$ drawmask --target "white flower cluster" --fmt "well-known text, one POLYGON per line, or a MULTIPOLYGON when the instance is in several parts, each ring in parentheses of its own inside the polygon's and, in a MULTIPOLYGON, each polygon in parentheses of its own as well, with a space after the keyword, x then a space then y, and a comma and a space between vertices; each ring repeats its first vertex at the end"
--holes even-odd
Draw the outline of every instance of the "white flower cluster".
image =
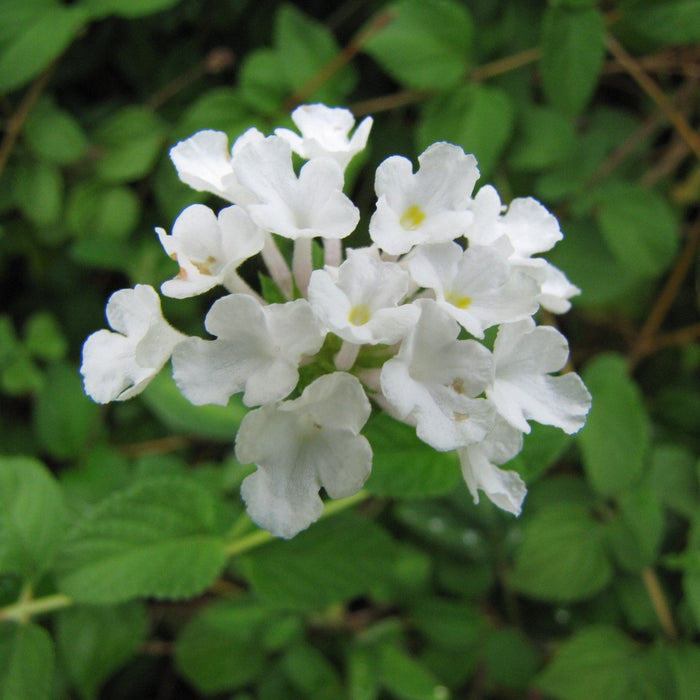
POLYGON ((87 394, 100 403, 129 398, 140 392, 171 357, 174 379, 184 396, 195 404, 224 404, 237 392, 251 410, 241 423, 236 440, 236 458, 258 467, 242 484, 242 494, 254 522, 286 539, 307 527, 322 514, 321 487, 332 499, 352 495, 360 489, 371 471, 372 447, 360 433, 371 412, 369 396, 379 408, 415 427, 419 437, 438 451, 458 451, 464 477, 476 503, 480 489, 499 507, 518 515, 527 489, 518 474, 498 468, 518 453, 530 419, 574 433, 583 426, 591 398, 578 374, 552 375, 564 367, 568 354, 567 340, 554 328, 537 326, 532 316, 540 306, 557 313, 569 310, 569 299, 580 291, 539 254, 548 250, 562 237, 557 220, 532 198, 515 199, 506 209, 494 188, 486 185, 472 196, 479 173, 476 160, 454 144, 435 143, 420 155, 417 173, 408 159, 392 155, 376 171, 377 206, 368 225, 372 246, 342 251, 341 241, 359 224, 360 212, 343 191, 345 166, 366 144, 373 120, 366 118, 349 137, 355 121, 349 111, 317 104, 299 107, 291 115, 301 134, 279 128, 269 137, 252 128, 238 138, 230 151, 226 134, 206 129, 177 144, 170 152, 180 179, 197 190, 213 193, 232 203, 217 214, 204 205, 190 205, 177 217, 171 233, 156 229, 163 248, 179 264, 179 274, 160 288, 167 297, 185 298, 221 285, 230 293, 214 302, 203 323, 212 340, 184 336, 164 321, 157 292, 146 284, 116 292, 107 303, 107 319, 114 332, 99 330, 85 341, 82 369, 87 394), (238 274, 240 264, 259 253, 284 302, 270 304, 238 274), (278 246, 279 237, 293 240, 291 267, 278 246), (312 247, 323 246, 324 269, 312 269, 312 247), (482 342, 485 330, 499 325, 492 350, 482 342), (293 152, 306 161, 296 174, 293 152))

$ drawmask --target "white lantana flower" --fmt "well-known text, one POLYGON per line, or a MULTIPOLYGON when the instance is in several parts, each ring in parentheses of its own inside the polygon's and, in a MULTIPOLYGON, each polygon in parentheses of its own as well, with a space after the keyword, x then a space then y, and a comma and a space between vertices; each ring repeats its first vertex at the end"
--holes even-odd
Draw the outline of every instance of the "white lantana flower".
POLYGON ((473 340, 457 340, 459 325, 432 300, 422 299, 414 302, 422 311, 419 320, 403 341, 397 355, 383 365, 380 376, 382 392, 397 417, 407 422, 415 423, 418 437, 438 450, 447 451, 482 440, 493 425, 493 408, 487 400, 474 398, 484 391, 489 381, 492 370, 491 355, 485 347, 473 340))
POLYGON ((336 160, 340 166, 344 170, 355 155, 365 148, 373 121, 371 117, 366 117, 359 125, 350 139, 348 135, 356 122, 350 110, 342 108, 331 108, 321 104, 301 105, 292 112, 292 118, 302 136, 286 128, 275 128, 275 134, 288 142, 294 152, 306 159, 322 156, 329 156, 336 160))
POLYGON ((556 329, 546 326, 537 327, 531 318, 514 323, 505 324, 500 327, 493 349, 494 378, 486 393, 498 411, 512 426, 527 434, 532 430, 526 421, 531 419, 543 424, 556 426, 571 434, 577 432, 583 426, 591 404, 591 397, 580 377, 574 372, 552 377, 550 373, 558 371, 565 365, 569 353, 567 339, 556 329))
POLYGON ((298 178, 293 169, 290 145, 283 138, 271 136, 259 141, 251 142, 238 152, 234 165, 236 174, 240 182, 256 195, 259 202, 248 206, 248 212, 256 223, 267 231, 292 239, 319 237, 328 238, 343 238, 354 230, 359 220, 359 211, 342 191, 344 182, 343 171, 334 159, 324 157, 311 159, 302 167, 298 178))
POLYGON ((318 492, 323 487, 331 498, 349 497, 359 491, 370 473, 372 452, 368 441, 359 434, 370 414, 370 404, 358 380, 347 373, 337 372, 317 378, 296 400, 266 405, 247 414, 240 425, 236 443, 236 457, 242 463, 256 463, 257 471, 244 479, 241 490, 248 512, 255 523, 279 537, 290 538, 319 518, 324 509, 318 492))
POLYGON ((234 171, 234 162, 237 154, 246 144, 264 139, 264 134, 252 127, 237 138, 229 152, 229 138, 224 132, 212 130, 202 130, 175 145, 170 151, 170 156, 181 181, 196 190, 212 193, 230 202, 242 205, 255 201, 255 196, 246 188, 239 183, 234 171))
POLYGON ((534 314, 538 307, 536 299, 538 288, 531 278, 512 269, 506 258, 495 249, 482 246, 474 246, 464 251, 456 242, 422 246, 416 250, 408 264, 411 275, 418 285, 434 290, 437 302, 470 333, 479 338, 483 338, 485 329, 502 322, 519 320, 534 314))
POLYGON ((474 155, 468 155, 458 146, 439 141, 427 148, 419 157, 419 170, 414 175, 411 161, 401 156, 392 156, 381 163, 376 172, 375 188, 378 198, 376 210, 370 221, 369 232, 374 243, 389 254, 398 255, 408 252, 414 245, 452 240, 465 234, 474 217, 469 208, 471 201, 470 196, 479 174, 474 155))
POLYGON ((308 290, 309 300, 317 314, 334 334, 350 342, 360 344, 393 344, 399 341, 416 322, 420 313, 418 307, 411 305, 400 305, 408 292, 409 276, 398 264, 380 260, 376 249, 348 250, 348 258, 340 267, 315 270, 312 274, 308 290))
POLYGON ((161 228, 155 229, 166 253, 179 263, 180 271, 176 277, 162 284, 161 291, 167 296, 178 298, 190 297, 207 291, 221 283, 231 292, 246 287, 236 272, 241 263, 261 251, 265 242, 264 232, 256 226, 241 207, 235 205, 221 210, 217 216, 212 210, 202 204, 194 204, 184 209, 174 223, 171 236, 161 228))
POLYGON ((85 392, 98 403, 126 400, 140 393, 156 375, 171 356, 173 348, 186 337, 174 329, 163 318, 158 294, 151 286, 139 284, 132 289, 122 289, 111 295, 106 307, 106 315, 109 325, 115 332, 100 330, 90 335, 83 345, 81 372, 84 379, 85 392))
POLYGON ((183 395, 195 405, 212 404, 226 405, 231 395, 244 391, 243 402, 249 407, 283 399, 295 388, 298 381, 298 367, 304 355, 313 355, 321 348, 325 335, 306 300, 301 299, 283 304, 261 305, 254 297, 244 294, 233 294, 216 300, 205 318, 206 331, 218 338, 214 341, 191 337, 177 347, 173 357, 173 376, 183 395))
POLYGON ((500 508, 518 516, 527 491, 526 485, 517 472, 510 470, 503 470, 498 467, 516 456, 522 450, 523 438, 522 433, 498 416, 494 427, 483 440, 458 450, 462 473, 475 504, 479 503, 479 490, 483 490, 491 501, 500 508))

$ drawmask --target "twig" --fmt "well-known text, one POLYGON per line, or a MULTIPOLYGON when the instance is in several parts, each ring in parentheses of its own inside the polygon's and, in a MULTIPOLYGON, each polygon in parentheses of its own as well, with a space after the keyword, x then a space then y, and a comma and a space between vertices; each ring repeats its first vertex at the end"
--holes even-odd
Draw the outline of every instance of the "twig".
POLYGON ((664 593, 656 573, 651 567, 645 567, 641 573, 642 579, 650 599, 655 612, 664 632, 669 639, 673 641, 678 640, 678 633, 669 607, 664 593))

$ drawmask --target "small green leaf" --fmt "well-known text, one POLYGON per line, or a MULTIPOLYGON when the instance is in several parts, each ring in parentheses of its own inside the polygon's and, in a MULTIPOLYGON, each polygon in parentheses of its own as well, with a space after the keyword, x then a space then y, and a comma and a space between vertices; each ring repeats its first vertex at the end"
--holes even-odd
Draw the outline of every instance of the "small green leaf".
POLYGON ((76 119, 68 112, 57 107, 52 101, 47 100, 42 102, 31 112, 23 131, 23 136, 29 147, 39 159, 59 165, 68 165, 81 159, 86 153, 88 146, 87 138, 82 128, 76 119))
POLYGON ((25 350, 21 349, 15 356, 7 359, 0 372, 0 385, 5 393, 15 396, 37 392, 43 387, 43 374, 25 350))
POLYGON ((95 147, 101 151, 101 156, 96 163, 96 171, 99 178, 106 182, 117 183, 133 181, 142 178, 152 170, 167 136, 162 122, 152 111, 142 107, 132 105, 122 109, 100 125, 94 135, 95 147))
POLYGON ((67 342, 55 316, 49 312, 36 312, 30 316, 24 329, 24 337, 25 347, 31 355, 43 360, 60 360, 65 356, 67 349, 67 342))
POLYGON ((16 170, 14 188, 17 203, 26 217, 33 223, 40 227, 49 227, 57 224, 61 216, 63 197, 63 178, 60 170, 54 165, 43 162, 26 162, 16 170))
POLYGON ((288 94, 289 90, 281 66, 282 61, 278 52, 267 48, 262 48, 249 52, 246 56, 239 71, 240 93, 247 105, 266 114, 275 114, 280 108, 288 94))
POLYGON ((365 646, 353 646, 349 651, 346 667, 348 679, 347 683, 349 700, 377 700, 380 691, 379 680, 379 666, 373 648, 365 646))
POLYGON ((583 378, 594 399, 585 428, 575 437, 582 451, 584 467, 589 481, 597 492, 605 496, 621 493, 638 481, 645 467, 645 461, 650 438, 650 427, 640 391, 628 374, 625 359, 612 353, 599 356, 585 367, 583 378))
POLYGON ((64 364, 51 365, 47 372, 46 379, 38 395, 35 406, 34 421, 35 429, 41 445, 52 455, 61 459, 72 457, 80 453, 90 436, 99 407, 86 397, 78 371, 70 365, 64 364))
POLYGON ((512 167, 521 170, 541 170, 566 160, 572 151, 575 143, 574 125, 572 120, 551 108, 529 105, 519 113, 514 142, 512 148, 509 148, 509 161, 512 167))
POLYGON ((151 411, 166 425, 173 430, 184 434, 203 436, 213 440, 233 443, 240 423, 248 410, 242 403, 239 397, 232 397, 226 407, 213 405, 195 406, 182 396, 168 372, 161 372, 150 384, 141 397, 151 411))
POLYGON ((59 656, 72 682, 84 698, 97 698, 102 683, 136 652, 144 639, 147 629, 147 615, 142 603, 131 602, 115 606, 103 606, 97 607, 77 606, 61 612, 56 619, 56 639, 59 656))
POLYGON ((696 0, 666 0, 662 2, 655 0, 627 0, 623 4, 624 21, 644 37, 665 44, 673 44, 692 43, 700 41, 700 3, 696 0))
POLYGON ((373 585, 384 580, 391 572, 391 564, 395 551, 393 543, 386 533, 371 522, 350 514, 342 514, 316 524, 290 541, 276 541, 244 556, 244 563, 251 585, 262 600, 273 606, 306 609, 318 609, 353 596, 368 593, 373 585))
POLYGON ((594 91, 603 62, 605 51, 604 41, 605 27, 602 15, 595 7, 571 7, 563 5, 551 5, 545 12, 542 28, 542 50, 541 71, 543 88, 549 103, 567 115, 575 115, 585 107, 594 91))
POLYGON ((373 452, 373 461, 372 472, 366 484, 367 490, 377 495, 395 497, 428 497, 451 492, 460 479, 459 464, 455 453, 439 453, 418 439, 413 428, 397 421, 383 412, 373 417, 363 431, 372 446, 373 452))
POLYGON ((517 552, 511 583, 520 592, 541 600, 552 601, 575 601, 592 597, 606 586, 612 577, 612 570, 605 547, 604 531, 600 523, 593 519, 586 508, 574 503, 558 504, 542 507, 525 523, 524 540, 517 552))
POLYGON ((80 240, 79 246, 84 242, 92 242, 98 247, 104 245, 107 239, 116 241, 123 240, 135 230, 140 215, 141 205, 138 197, 128 186, 109 186, 93 181, 85 181, 76 185, 70 192, 67 207, 67 224, 80 240))
POLYGON ((282 664, 286 674, 293 686, 306 697, 322 700, 334 700, 343 696, 343 692, 338 675, 330 661, 317 649, 311 645, 302 643, 294 645, 287 651, 282 660, 282 664))
POLYGON ((526 691, 539 665, 539 656, 531 642, 519 630, 512 628, 495 629, 488 637, 483 647, 483 661, 488 684, 492 687, 526 691))
POLYGON ((554 464, 571 442, 572 437, 561 430, 551 426, 547 426, 536 423, 531 423, 532 432, 524 436, 523 448, 517 456, 501 467, 505 469, 517 471, 527 483, 535 480, 554 464))
POLYGON ((462 146, 466 152, 475 154, 482 177, 487 176, 492 172, 512 131, 514 119, 512 107, 506 93, 499 89, 480 85, 469 85, 444 93, 426 102, 416 132, 417 147, 421 151, 434 142, 443 140, 462 146))
POLYGON ((33 16, 10 41, 0 48, 0 91, 9 91, 20 87, 35 77, 66 49, 85 22, 87 17, 81 6, 69 7, 59 4, 45 6, 33 16))
POLYGON ((85 603, 117 603, 139 597, 178 598, 190 597, 204 591, 218 576, 226 560, 225 543, 218 533, 218 504, 209 492, 192 481, 183 477, 170 476, 143 479, 124 491, 115 493, 86 513, 69 532, 59 562, 59 588, 77 601, 85 603))
POLYGON ((385 70, 404 87, 418 89, 453 89, 465 76, 471 64, 472 40, 474 29, 470 15, 464 6, 451 0, 434 0, 428 4, 420 0, 401 0, 382 9, 386 19, 381 16, 375 18, 375 22, 383 22, 384 26, 366 44, 364 49, 385 70))
POLYGON ((19 573, 34 580, 51 567, 62 540, 65 528, 66 511, 60 487, 48 470, 39 462, 27 457, 0 457, 0 570, 19 573))
POLYGON ((675 257, 678 245, 675 217, 666 200, 656 192, 631 183, 610 183, 600 189, 597 197, 598 203, 597 217, 605 243, 623 267, 640 276, 646 277, 658 275, 665 271, 675 257))
POLYGON ((111 14, 127 18, 142 17, 159 12, 178 4, 181 0, 82 0, 81 5, 85 11, 89 13, 92 18, 98 19, 111 14))
POLYGON ((660 501, 669 508, 688 518, 694 517, 696 513, 700 511, 700 492, 695 465, 696 460, 692 452, 680 445, 672 444, 654 446, 651 456, 651 484, 660 501))
POLYGON ((48 700, 51 696, 51 686, 54 664, 54 651, 50 636, 43 628, 33 624, 2 624, 0 628, 0 700, 48 700))
POLYGON ((415 658, 409 655, 395 645, 387 644, 380 649, 379 661, 381 682, 384 687, 397 697, 406 700, 447 700, 450 696, 449 690, 443 686, 428 668, 415 658))
POLYGON ((615 628, 600 625, 586 628, 564 643, 556 653, 553 660, 538 677, 535 682, 537 688, 559 700, 591 700, 591 698, 606 698, 606 700, 623 700, 640 696, 634 693, 636 669, 634 664, 636 651, 631 641, 615 628))
POLYGON ((254 606, 225 601, 220 601, 208 607, 190 621, 179 635, 175 657, 176 664, 188 680, 204 693, 214 693, 236 688, 250 683, 264 671, 266 658, 265 650, 259 641, 264 629, 275 616, 274 612, 261 606, 254 606))

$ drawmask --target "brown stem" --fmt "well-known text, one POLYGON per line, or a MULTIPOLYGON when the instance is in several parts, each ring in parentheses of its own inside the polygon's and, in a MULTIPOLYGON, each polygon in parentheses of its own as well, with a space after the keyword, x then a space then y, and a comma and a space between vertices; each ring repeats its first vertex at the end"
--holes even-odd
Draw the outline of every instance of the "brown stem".
POLYGON ((645 567, 641 573, 642 579, 655 612, 664 632, 669 639, 673 641, 678 640, 678 633, 667 601, 656 572, 650 567, 645 567))

